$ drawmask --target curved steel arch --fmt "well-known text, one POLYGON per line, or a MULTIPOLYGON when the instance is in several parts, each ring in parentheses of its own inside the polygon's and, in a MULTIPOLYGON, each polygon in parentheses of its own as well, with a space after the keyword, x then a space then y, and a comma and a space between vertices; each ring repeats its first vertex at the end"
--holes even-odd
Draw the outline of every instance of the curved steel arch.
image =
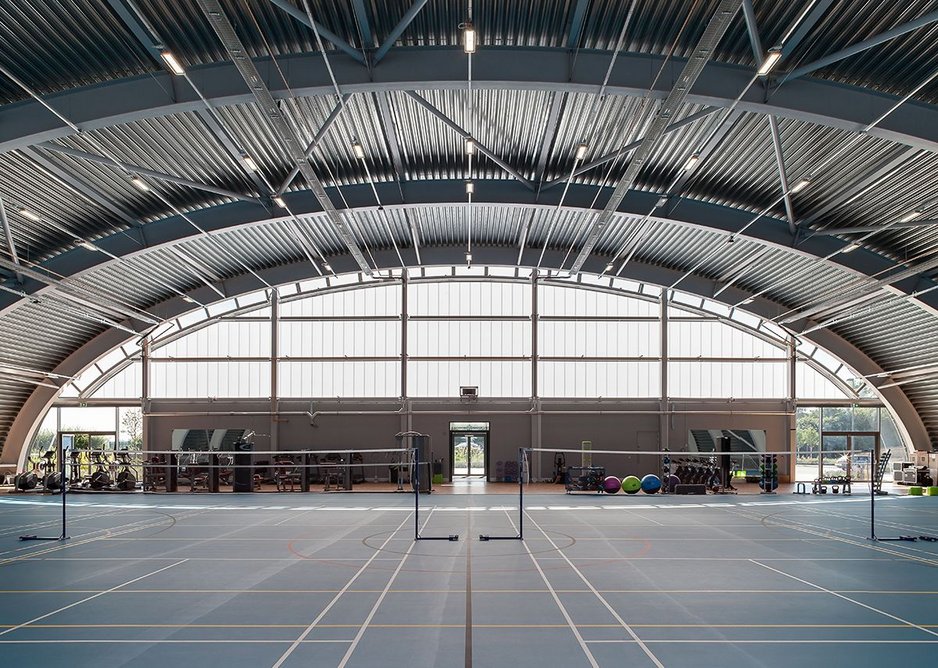
MULTIPOLYGON (((59 276, 74 276, 115 261, 110 256, 129 257, 198 236, 197 230, 179 216, 172 216, 142 227, 114 234, 95 242, 105 253, 93 253, 81 248, 72 249, 44 263, 43 268, 59 276)), ((465 185, 461 179, 375 184, 386 209, 465 205, 465 185)), ((658 220, 729 234, 735 233, 757 217, 753 212, 688 198, 672 198, 667 208, 668 215, 654 217, 658 220)), ((764 215, 741 236, 745 239, 785 249, 808 257, 823 258, 845 247, 846 243, 831 236, 817 236, 797 240, 791 236, 787 221, 764 215)), ((266 208, 240 201, 206 208, 186 215, 209 233, 274 222, 284 218, 271 218, 266 208)), ((520 206, 553 208, 560 202, 560 188, 537 195, 514 180, 476 181, 476 205, 520 206)), ((860 249, 848 254, 842 253, 828 261, 859 276, 870 277, 898 267, 893 261, 867 249, 860 249)), ((612 189, 574 183, 566 190, 564 208, 581 211, 600 211, 612 189)), ((368 184, 342 187, 343 198, 338 198, 336 189, 327 189, 331 197, 340 204, 338 210, 375 210, 374 192, 368 184)), ((659 195, 650 192, 630 191, 618 208, 621 214, 643 216, 652 210, 659 195)), ((301 216, 321 214, 322 210, 316 198, 307 190, 284 195, 292 211, 301 216)), ((936 284, 917 275, 895 283, 890 286, 910 296, 936 284)), ((355 271, 358 265, 343 252, 330 257, 330 263, 337 272, 355 271)), ((938 312, 938 290, 914 296, 919 304, 938 312)), ((599 273, 611 258, 594 254, 584 266, 584 271, 599 273)), ((5 293, 0 295, 0 315, 26 298, 5 293)), ((28 294, 37 294, 47 286, 33 279, 27 279, 21 288, 28 294)), ((497 248, 477 248, 477 262, 484 262, 497 248)), ((395 254, 390 254, 380 268, 400 266, 395 254)), ((500 264, 514 264, 517 259, 495 253, 500 264)), ((401 249, 406 261, 415 262, 414 249, 401 249)), ((734 289, 731 294, 742 299, 749 295, 734 289)), ((500 250, 517 254, 516 247, 506 246, 500 250)), ((457 263, 461 258, 450 258, 443 261, 457 263)), ((375 256, 381 262, 382 253, 375 256)))
MULTIPOLYGON (((769 114, 857 132, 897 105, 897 97, 854 86, 805 77, 789 82, 774 90, 768 100, 761 86, 750 87, 737 104, 737 98, 754 74, 749 68, 711 61, 698 79, 686 102, 769 114)), ((178 84, 171 74, 163 71, 48 95, 44 100, 86 131, 143 119, 202 109, 204 104, 190 86, 178 84)), ((567 49, 495 47, 481 50, 473 56, 473 85, 484 89, 545 90, 593 93, 601 87, 613 53, 602 51, 579 51, 574 59, 567 49)), ((465 54, 458 48, 419 47, 395 49, 371 71, 348 57, 337 55, 331 61, 338 82, 346 93, 401 90, 452 89, 466 87, 465 54)), ((278 57, 279 69, 268 57, 254 60, 273 97, 334 95, 334 88, 319 52, 278 57)), ((656 76, 665 58, 646 54, 619 54, 604 94, 665 97, 686 61, 677 57, 664 64, 664 76, 656 76)), ((0 153, 75 134, 73 130, 34 100, 0 107, 0 153)), ((938 153, 938 106, 907 101, 867 134, 938 153)), ((192 68, 188 74, 214 107, 250 102, 253 98, 233 64, 225 62, 192 68)))
MULTIPOLYGON (((45 387, 37 387, 18 413, 7 439, 6 446, 0 455, 0 465, 16 463, 25 447, 29 436, 38 426, 41 419, 58 396, 58 392, 45 387)), ((55 373, 72 376, 77 375, 98 359, 113 349, 130 341, 134 337, 118 330, 108 330, 89 342, 56 367, 55 373)), ((863 376, 882 373, 883 369, 865 354, 847 341, 826 329, 806 335, 806 339, 828 351, 863 376)), ((926 448, 930 442, 922 419, 902 389, 894 386, 880 389, 873 387, 896 413, 909 438, 909 443, 917 449, 926 448)), ((628 265, 624 279, 661 286, 671 285, 680 272, 636 261, 628 265)), ((319 277, 307 262, 298 262, 291 265, 272 268, 259 272, 272 285, 281 285, 319 277)), ((152 310, 163 318, 173 318, 192 310, 192 305, 177 297, 162 303, 152 310)), ((258 291, 257 281, 245 273, 229 281, 232 297, 258 291)), ((682 283, 682 292, 708 298, 712 285, 709 280, 694 276, 682 283)), ((747 308, 768 320, 780 305, 760 298, 747 308)), ((461 259, 462 248, 434 249, 450 253, 440 253, 441 257, 429 257, 423 265, 446 264, 446 256, 461 259)), ((377 284, 377 281, 369 281, 367 285, 377 284)))

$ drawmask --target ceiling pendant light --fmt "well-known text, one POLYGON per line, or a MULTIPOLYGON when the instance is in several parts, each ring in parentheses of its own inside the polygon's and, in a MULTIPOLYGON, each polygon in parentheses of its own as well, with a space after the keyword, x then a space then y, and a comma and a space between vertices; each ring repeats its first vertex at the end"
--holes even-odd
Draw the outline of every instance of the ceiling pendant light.
POLYGON ((357 159, 362 160, 365 158, 365 153, 362 145, 358 141, 354 141, 352 144, 353 153, 357 159))
POLYGON ((136 188, 142 192, 147 192, 151 189, 148 184, 140 178, 135 176, 131 178, 131 182, 136 188))
POLYGON ((464 49, 465 53, 469 54, 476 53, 477 35, 473 25, 470 21, 464 24, 464 49))
POLYGON ((41 219, 40 215, 24 207, 20 207, 18 210, 19 214, 28 219, 34 221, 40 221, 41 219))
POLYGON ((575 158, 578 161, 582 161, 585 157, 588 149, 588 145, 584 142, 580 142, 576 147, 575 158))

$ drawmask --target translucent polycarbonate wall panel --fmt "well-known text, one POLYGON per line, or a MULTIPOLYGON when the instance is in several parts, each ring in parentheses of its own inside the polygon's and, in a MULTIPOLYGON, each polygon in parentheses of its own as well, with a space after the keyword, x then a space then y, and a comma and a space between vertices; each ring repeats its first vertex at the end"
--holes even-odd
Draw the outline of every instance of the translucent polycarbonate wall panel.
POLYGON ((629 321, 625 322, 579 320, 575 321, 539 321, 539 355, 546 357, 556 356, 595 357, 657 357, 660 353, 660 323, 656 321, 629 321))
POLYGON ((387 361, 305 362, 281 362, 279 366, 278 394, 283 398, 326 397, 400 397, 400 363, 387 361))
POLYGON ((788 355, 786 350, 736 328, 717 321, 700 319, 693 321, 673 320, 668 323, 669 347, 669 355, 673 357, 695 357, 770 358, 784 358, 788 355))
POLYGON ((796 366, 796 390, 797 398, 801 401, 815 399, 843 399, 851 397, 829 379, 804 362, 799 361, 796 366))
POLYGON ((539 314, 544 315, 568 316, 659 316, 659 306, 656 302, 591 290, 577 289, 579 288, 540 285, 538 294, 539 304, 539 314))
POLYGON ((142 362, 133 362, 104 383, 94 392, 90 396, 96 399, 140 399, 142 391, 142 362))
POLYGON ((711 361, 669 362, 669 396, 685 398, 786 398, 788 391, 787 360, 770 362, 717 362, 711 361))
POLYGON ((456 316, 467 315, 492 316, 529 315, 531 310, 531 289, 529 285, 497 282, 459 281, 434 283, 413 283, 408 286, 408 310, 411 315, 444 316, 456 316))
POLYGON ((621 398, 647 398, 659 396, 660 390, 659 364, 654 362, 616 362, 576 360, 574 361, 542 361, 539 368, 539 395, 545 397, 572 398, 604 398, 608 397, 621 398))
POLYGON ((280 317, 315 316, 374 316, 399 315, 401 308, 401 285, 384 285, 351 290, 344 290, 282 302, 279 307, 280 317))
POLYGON ((523 321, 408 321, 408 355, 417 357, 436 356, 511 357, 531 355, 531 323, 523 321))
POLYGON ((62 407, 60 410, 59 431, 117 431, 117 412, 114 407, 99 407, 62 407))
POLYGON ((480 397, 525 397, 531 395, 531 362, 481 361, 411 361, 408 366, 408 395, 415 397, 458 397, 460 386, 476 386, 480 397))
POLYGON ((397 321, 280 321, 280 356, 285 357, 319 357, 350 356, 355 357, 370 356, 372 357, 400 356, 401 323, 397 321))
POLYGON ((175 360, 167 362, 152 362, 150 366, 151 372, 151 398, 258 398, 270 396, 270 362, 248 361, 230 361, 188 362, 175 360))
POLYGON ((156 347, 151 353, 151 358, 224 357, 262 357, 270 355, 270 323, 263 321, 222 321, 203 328, 160 347, 156 347))

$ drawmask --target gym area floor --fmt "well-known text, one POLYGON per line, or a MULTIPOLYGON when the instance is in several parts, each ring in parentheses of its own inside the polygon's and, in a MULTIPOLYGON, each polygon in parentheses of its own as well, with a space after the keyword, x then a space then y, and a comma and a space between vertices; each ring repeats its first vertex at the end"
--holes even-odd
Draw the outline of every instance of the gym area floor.
MULTIPOLYGON (((415 541, 412 495, 353 494, 69 496, 68 542, 18 542, 21 534, 58 535, 60 510, 58 497, 0 495, 0 654, 4 665, 265 666, 502 666, 523 667, 744 665, 749 666, 857 666, 878 663, 931 665, 938 648, 938 542, 870 542, 868 497, 681 497, 565 495, 561 492, 525 497, 525 540, 479 541, 479 534, 515 535, 519 509, 504 495, 423 495, 420 519, 424 536, 459 534, 459 541, 415 541)), ((889 497, 876 500, 877 535, 938 535, 938 498, 889 497)))

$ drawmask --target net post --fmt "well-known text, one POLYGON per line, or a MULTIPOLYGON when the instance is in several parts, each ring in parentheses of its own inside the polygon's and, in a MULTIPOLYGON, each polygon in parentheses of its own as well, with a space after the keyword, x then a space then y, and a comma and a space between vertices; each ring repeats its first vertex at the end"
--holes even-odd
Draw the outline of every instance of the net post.
POLYGON ((519 532, 518 539, 523 540, 523 517, 524 513, 523 508, 523 494, 525 469, 524 464, 525 459, 524 454, 524 448, 519 448, 519 519, 519 525, 518 523, 519 532))
POLYGON ((524 455, 526 448, 519 448, 518 461, 519 503, 519 513, 518 534, 511 536, 507 535, 503 536, 486 534, 479 534, 479 540, 485 542, 493 540, 523 540, 523 491, 525 467, 525 463, 526 459, 524 455))
POLYGON ((415 510, 414 517, 415 521, 414 528, 414 541, 431 540, 443 540, 453 542, 458 541, 458 534, 450 534, 442 536, 424 536, 420 535, 419 522, 419 497, 420 493, 419 472, 421 465, 419 458, 419 450, 416 446, 412 448, 412 454, 414 465, 412 480, 415 496, 415 510))
POLYGON ((53 536, 23 535, 19 536, 19 541, 64 541, 69 539, 67 532, 67 494, 68 480, 66 474, 66 465, 64 455, 64 450, 60 435, 57 450, 61 488, 61 510, 62 514, 61 525, 61 532, 59 536, 53 536))
MULTIPOLYGON (((870 486, 870 535, 869 539, 874 541, 878 540, 875 533, 875 497, 873 480, 871 475, 870 486)), ((871 469, 872 467, 872 459, 873 453, 871 450, 871 469)))

